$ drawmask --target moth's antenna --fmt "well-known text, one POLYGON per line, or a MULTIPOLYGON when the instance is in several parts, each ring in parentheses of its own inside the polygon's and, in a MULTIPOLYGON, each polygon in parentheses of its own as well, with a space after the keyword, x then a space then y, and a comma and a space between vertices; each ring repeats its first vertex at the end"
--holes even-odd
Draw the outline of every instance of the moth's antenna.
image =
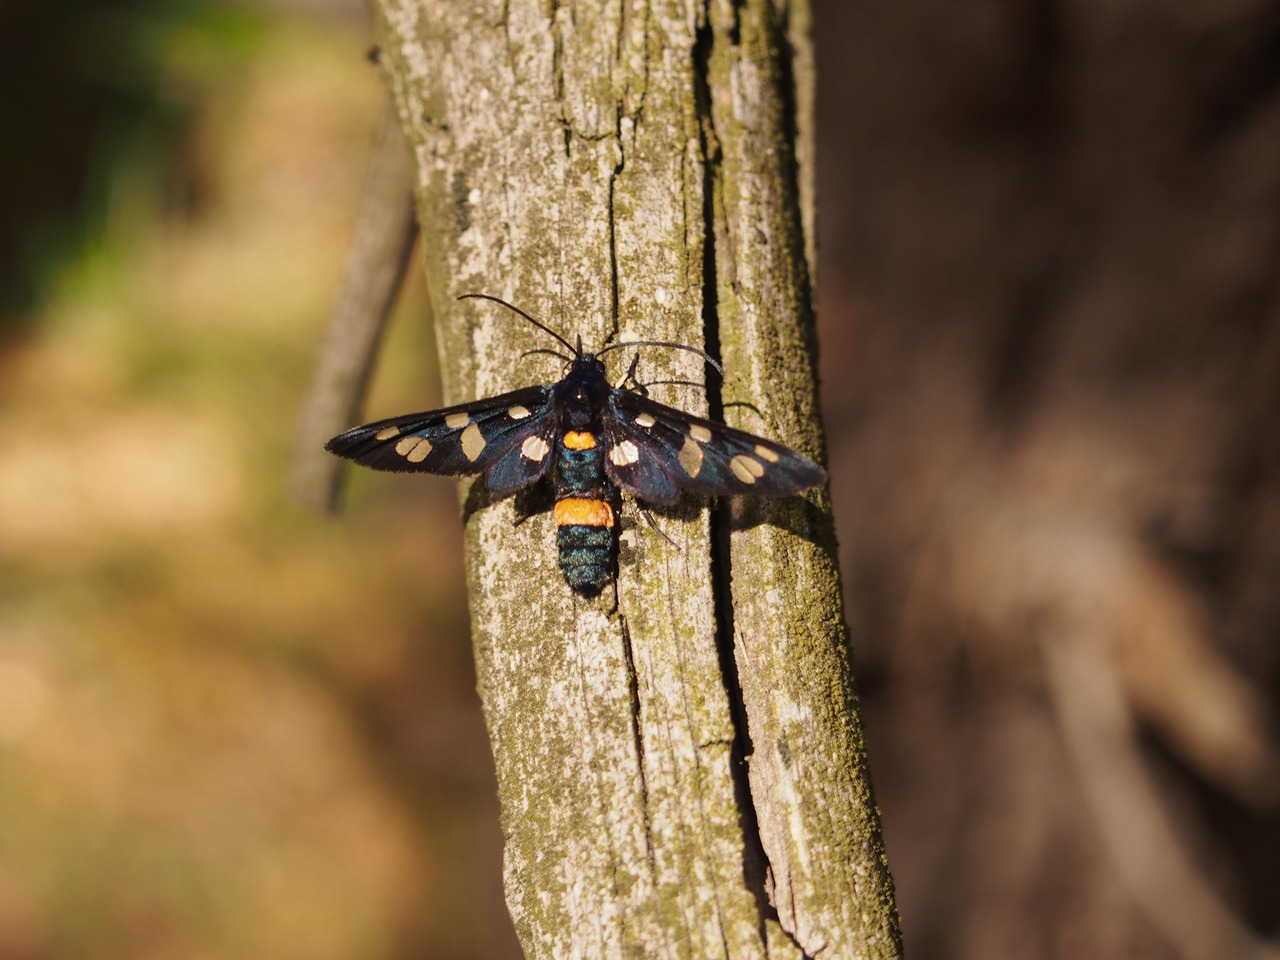
POLYGON ((566 339, 544 324, 534 318, 524 311, 508 302, 497 297, 485 294, 473 293, 459 296, 457 300, 474 299, 481 299, 491 301, 499 304, 518 314, 531 323, 551 336, 570 350, 574 352, 576 356, 581 356, 581 348, 576 349, 566 339))
POLYGON ((678 379, 663 380, 651 381, 640 384, 646 389, 653 386, 662 385, 678 385, 691 387, 696 389, 707 390, 706 384, 688 380, 678 379))
POLYGON ((596 355, 600 356, 610 351, 626 347, 638 347, 645 346, 662 347, 686 351, 700 356, 723 377, 723 370, 720 364, 707 353, 697 348, 682 344, 662 341, 627 341, 609 345, 597 351, 596 355))
POLYGON ((553 356, 567 363, 572 363, 575 358, 567 356, 561 352, 548 349, 534 349, 523 352, 520 356, 520 359, 534 355, 546 355, 553 356))

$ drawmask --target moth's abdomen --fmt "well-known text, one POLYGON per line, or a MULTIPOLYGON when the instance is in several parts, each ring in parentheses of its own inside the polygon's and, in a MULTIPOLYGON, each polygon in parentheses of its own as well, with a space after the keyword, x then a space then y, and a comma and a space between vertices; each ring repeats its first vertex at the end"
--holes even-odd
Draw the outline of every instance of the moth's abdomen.
POLYGON ((568 431, 561 437, 558 463, 555 514, 560 567, 571 589, 588 596, 597 595, 612 581, 616 564, 617 531, 615 509, 607 497, 613 492, 604 475, 602 456, 594 433, 587 431, 568 431))
POLYGON ((555 512, 560 566, 567 582, 576 591, 589 595, 599 594, 612 579, 616 560, 616 543, 615 516, 611 504, 602 499, 570 497, 556 501, 555 512))

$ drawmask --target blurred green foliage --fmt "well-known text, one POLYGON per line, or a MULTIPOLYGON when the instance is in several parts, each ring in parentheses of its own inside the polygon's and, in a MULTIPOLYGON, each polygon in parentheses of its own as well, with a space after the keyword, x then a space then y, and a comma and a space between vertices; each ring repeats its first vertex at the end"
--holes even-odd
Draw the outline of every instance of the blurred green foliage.
POLYGON ((92 248, 111 248, 164 208, 197 201, 199 189, 182 157, 198 101, 217 74, 251 61, 271 22, 262 11, 201 0, 66 0, 58 4, 19 0, 0 9, 0 33, 6 55, 0 59, 0 125, 8 145, 0 154, 0 203, 5 211, 0 236, 0 330, 14 330, 39 318, 35 307, 62 267, 92 248))

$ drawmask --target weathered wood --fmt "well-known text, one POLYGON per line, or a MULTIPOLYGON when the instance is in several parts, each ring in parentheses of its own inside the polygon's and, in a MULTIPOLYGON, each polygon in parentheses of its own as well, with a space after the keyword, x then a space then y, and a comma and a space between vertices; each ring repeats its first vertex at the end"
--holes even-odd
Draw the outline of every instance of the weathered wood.
MULTIPOLYGON (((771 895, 783 925, 810 955, 834 946, 836 955, 890 955, 898 948, 892 889, 866 764, 852 678, 830 501, 825 493, 815 500, 750 501, 732 526, 731 554, 734 651, 752 752, 749 764, 751 795, 773 882, 771 895), (879 899, 884 910, 868 909, 879 899)), ((793 117, 808 84, 787 71, 812 69, 805 53, 791 59, 777 56, 787 45, 771 5, 742 7, 730 25, 739 39, 736 48, 717 47, 711 75, 728 78, 711 113, 722 154, 716 222, 717 267, 717 306, 728 397, 769 397, 763 420, 731 405, 725 409, 728 423, 789 438, 804 438, 811 452, 820 446, 809 277, 813 257, 810 177, 798 160, 812 163, 810 149, 792 151, 793 117)))
MULTIPOLYGON (((589 603, 569 592, 557 570, 550 516, 536 513, 517 527, 518 502, 485 503, 479 482, 462 484, 479 685, 494 748, 503 811, 507 900, 522 944, 530 957, 896 957, 900 953, 889 879, 861 753, 827 500, 820 495, 769 506, 748 504, 733 534, 715 539, 708 505, 695 500, 658 515, 673 548, 625 507, 618 592, 589 603), (746 775, 747 735, 757 749, 746 775)), ((519 354, 548 343, 494 305, 453 300, 467 291, 500 295, 593 347, 620 339, 665 339, 720 349, 728 367, 723 400, 731 421, 815 453, 822 448, 815 401, 808 280, 812 255, 812 200, 809 146, 795 149, 796 129, 808 130, 809 94, 791 95, 794 69, 811 76, 807 38, 787 44, 786 17, 797 4, 614 1, 594 4, 376 0, 382 59, 414 152, 427 273, 437 322, 446 400, 455 402, 558 376, 556 360, 519 354)), ((686 354, 651 349, 642 358, 645 378, 702 380, 701 362, 686 354)), ((708 408, 701 390, 655 385, 654 397, 699 413, 708 408)))

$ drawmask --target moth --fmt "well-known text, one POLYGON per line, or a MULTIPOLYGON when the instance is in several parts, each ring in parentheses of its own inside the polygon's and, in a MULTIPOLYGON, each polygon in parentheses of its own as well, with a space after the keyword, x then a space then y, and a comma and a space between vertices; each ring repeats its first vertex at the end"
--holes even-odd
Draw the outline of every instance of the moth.
POLYGON ((671 504, 685 491, 706 495, 787 495, 825 483, 827 474, 817 463, 786 446, 655 402, 635 379, 636 361, 619 387, 609 384, 602 356, 627 347, 667 347, 696 353, 718 369, 716 361, 698 348, 660 341, 618 342, 588 353, 512 304, 487 294, 468 294, 458 299, 484 299, 505 306, 558 341, 570 354, 540 349, 565 361, 565 375, 556 383, 533 386, 451 407, 393 417, 352 428, 328 441, 327 451, 377 470, 456 476, 483 474, 487 490, 498 499, 548 478, 554 495, 559 565, 571 589, 587 597, 598 595, 615 577, 621 490, 649 505, 671 504))

